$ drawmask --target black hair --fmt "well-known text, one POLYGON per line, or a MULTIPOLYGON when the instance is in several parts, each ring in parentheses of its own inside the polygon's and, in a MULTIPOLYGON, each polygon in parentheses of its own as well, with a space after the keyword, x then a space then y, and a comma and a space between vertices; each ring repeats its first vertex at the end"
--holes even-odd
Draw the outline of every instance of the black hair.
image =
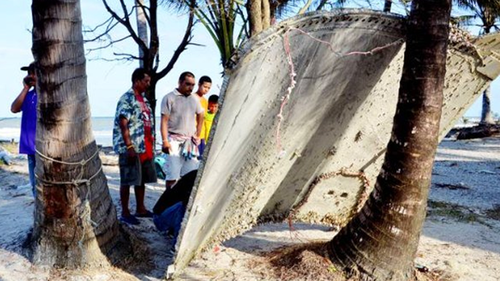
POLYGON ((150 74, 143 68, 136 68, 132 74, 132 78, 131 76, 132 83, 136 83, 134 82, 144 79, 145 76, 150 74))
POLYGON ((204 85, 202 84, 206 82, 208 83, 212 83, 212 81, 210 77, 208 76, 202 76, 199 80, 199 85, 204 85))
POLYGON ((219 97, 216 95, 211 95, 208 100, 209 103, 218 103, 218 101, 219 97))
POLYGON ((186 77, 190 77, 195 78, 194 74, 192 72, 186 71, 182 73, 179 78, 179 82, 183 82, 186 78, 186 77))

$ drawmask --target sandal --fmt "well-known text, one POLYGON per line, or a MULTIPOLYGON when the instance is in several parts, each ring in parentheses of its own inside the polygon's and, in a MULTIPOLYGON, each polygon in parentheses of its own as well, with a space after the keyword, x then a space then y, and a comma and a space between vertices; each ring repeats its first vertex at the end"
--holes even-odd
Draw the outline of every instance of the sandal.
POLYGON ((122 216, 120 217, 120 221, 126 223, 130 225, 136 225, 140 224, 140 222, 134 215, 131 215, 127 216, 122 216))
POLYGON ((153 217, 153 213, 152 212, 148 210, 149 211, 145 211, 147 212, 143 214, 137 213, 135 215, 136 217, 141 218, 151 218, 153 217))

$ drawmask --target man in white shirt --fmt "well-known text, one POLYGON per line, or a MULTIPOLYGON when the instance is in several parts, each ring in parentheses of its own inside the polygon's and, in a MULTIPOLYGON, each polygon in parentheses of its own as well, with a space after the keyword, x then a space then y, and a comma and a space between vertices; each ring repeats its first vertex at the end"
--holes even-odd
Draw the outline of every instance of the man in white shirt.
POLYGON ((198 98, 191 94, 195 85, 195 76, 190 72, 183 72, 180 76, 177 88, 163 97, 161 105, 161 121, 162 151, 167 154, 165 167, 166 179, 166 187, 169 188, 182 176, 193 170, 198 169, 199 162, 197 158, 199 155, 198 149, 204 116, 204 111, 198 98))

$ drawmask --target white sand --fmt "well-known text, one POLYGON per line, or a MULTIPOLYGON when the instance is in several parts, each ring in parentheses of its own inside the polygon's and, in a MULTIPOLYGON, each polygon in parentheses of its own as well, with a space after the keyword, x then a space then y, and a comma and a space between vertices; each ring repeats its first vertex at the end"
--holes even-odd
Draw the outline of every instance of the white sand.
MULTIPOLYGON (((434 270, 441 270, 453 280, 500 280, 500 138, 487 138, 480 140, 458 141, 444 140, 439 147, 433 174, 433 185, 430 195, 430 214, 425 223, 417 256, 416 263, 434 270)), ((145 253, 151 258, 150 266, 144 270, 112 268, 104 270, 78 271, 51 270, 31 264, 23 254, 22 243, 32 225, 33 201, 30 189, 17 190, 17 186, 28 184, 26 160, 17 157, 10 166, 0 166, 0 249, 0 280, 160 280, 170 260, 170 240, 157 231, 150 219, 141 219, 141 226, 127 228, 148 243, 149 251, 145 253)), ((261 225, 205 253, 191 264, 181 278, 191 280, 270 280, 269 272, 249 266, 249 262, 259 259, 258 254, 285 245, 329 239, 335 234, 328 227, 302 224, 294 224, 291 232, 288 223, 261 225)), ((118 170, 116 166, 105 166, 104 170, 108 178, 110 191, 114 202, 118 207, 118 170)), ((163 190, 163 181, 147 188, 146 204, 151 208, 163 190)), ((135 210, 133 197, 131 211, 135 210)))

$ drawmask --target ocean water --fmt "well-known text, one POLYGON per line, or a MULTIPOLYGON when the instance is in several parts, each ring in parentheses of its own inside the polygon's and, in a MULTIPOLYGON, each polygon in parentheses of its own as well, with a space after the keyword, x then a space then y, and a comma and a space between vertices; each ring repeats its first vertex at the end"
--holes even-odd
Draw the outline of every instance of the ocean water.
MULTIPOLYGON (((108 146, 112 146, 112 136, 114 117, 94 117, 91 119, 92 125, 92 132, 96 141, 97 145, 108 146)), ((0 118, 0 141, 12 141, 19 142, 20 132, 21 118, 0 118)), ((156 128, 157 136, 159 136, 159 131, 160 119, 158 116, 156 119, 156 128)))

